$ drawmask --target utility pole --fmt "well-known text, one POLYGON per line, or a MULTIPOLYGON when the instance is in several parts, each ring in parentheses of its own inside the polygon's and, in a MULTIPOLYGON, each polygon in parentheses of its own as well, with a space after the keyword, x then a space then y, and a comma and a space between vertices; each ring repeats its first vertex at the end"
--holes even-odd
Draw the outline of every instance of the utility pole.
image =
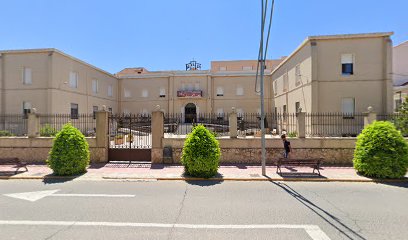
MULTIPOLYGON (((266 176, 266 152, 265 133, 265 124, 264 126, 265 120, 264 101, 264 76, 265 62, 262 57, 261 59, 262 59, 260 64, 261 68, 260 77, 260 90, 261 110, 261 141, 262 161, 262 175, 266 176)), ((263 53, 263 48, 262 51, 263 53)))

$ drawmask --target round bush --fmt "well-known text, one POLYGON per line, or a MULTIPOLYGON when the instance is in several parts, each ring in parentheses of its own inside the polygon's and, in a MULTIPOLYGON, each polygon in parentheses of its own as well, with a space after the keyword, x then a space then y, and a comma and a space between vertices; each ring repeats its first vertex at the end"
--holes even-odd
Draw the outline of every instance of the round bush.
POLYGON ((408 145, 406 141, 392 123, 388 122, 377 121, 367 126, 357 138, 357 141, 353 159, 354 167, 360 174, 370 177, 379 178, 401 178, 406 174, 408 166, 408 145))
POLYGON ((193 130, 188 136, 185 141, 182 153, 181 161, 185 168, 185 172, 189 175, 196 177, 200 177, 209 178, 214 176, 217 172, 219 164, 220 152, 219 142, 215 138, 213 134, 202 125, 197 125, 193 130))
POLYGON ((55 175, 62 175, 64 176, 81 174, 85 172, 90 160, 89 146, 83 134, 69 123, 63 126, 63 128, 56 136, 53 143, 53 146, 49 154, 49 158, 46 162, 53 171, 55 175))

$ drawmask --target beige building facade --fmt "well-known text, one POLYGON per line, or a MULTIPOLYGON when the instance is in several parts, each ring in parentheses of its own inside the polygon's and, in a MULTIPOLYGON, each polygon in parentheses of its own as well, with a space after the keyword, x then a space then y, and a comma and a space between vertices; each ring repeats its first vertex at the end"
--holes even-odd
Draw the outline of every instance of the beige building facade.
POLYGON ((405 98, 408 97, 408 40, 398 45, 393 48, 393 73, 392 71, 394 86, 394 106, 396 110, 404 100, 405 102, 405 98))
POLYGON ((370 105, 376 112, 393 112, 392 93, 392 79, 391 75, 392 67, 392 42, 390 37, 393 33, 374 33, 372 34, 358 34, 309 37, 289 56, 272 72, 272 87, 274 91, 274 102, 277 112, 297 112, 299 108, 306 112, 343 112, 347 113, 360 112, 365 112, 370 105))
MULTIPOLYGON (((158 104, 164 112, 191 114, 210 113, 221 114, 230 112, 233 107, 239 113, 260 113, 259 81, 256 80, 257 60, 229 61, 212 61, 210 70, 170 71, 150 71, 142 67, 127 68, 115 74, 109 73, 55 49, 29 50, 0 51, 0 113, 22 113, 36 107, 38 113, 90 113, 105 106, 114 113, 151 113, 158 104)), ((275 60, 266 60, 264 90, 265 88, 265 112, 295 112, 301 109, 305 112, 364 112, 370 105, 378 112, 390 112, 393 108, 393 96, 391 71, 392 65, 392 43, 390 39, 391 33, 363 34, 308 37, 290 56, 275 60)))

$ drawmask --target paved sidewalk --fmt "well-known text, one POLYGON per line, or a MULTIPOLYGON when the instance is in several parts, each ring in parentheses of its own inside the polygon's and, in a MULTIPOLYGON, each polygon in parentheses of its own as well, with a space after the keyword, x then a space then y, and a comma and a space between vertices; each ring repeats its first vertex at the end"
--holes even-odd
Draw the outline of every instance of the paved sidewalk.
MULTIPOLYGON (((267 176, 262 176, 261 166, 239 164, 233 165, 223 165, 219 167, 218 175, 210 180, 237 181, 332 181, 355 182, 371 182, 375 180, 358 175, 352 167, 324 167, 320 170, 322 175, 313 174, 311 168, 282 168, 282 174, 276 174, 276 166, 267 166, 266 170, 267 176)), ((80 176, 75 177, 74 180, 132 180, 145 181, 168 180, 201 180, 185 176, 183 166, 177 165, 152 164, 148 163, 123 163, 92 164, 88 169, 88 172, 80 176)), ((15 169, 11 166, 0 166, 0 179, 47 179, 62 178, 52 175, 52 170, 45 165, 29 165, 26 173, 23 168, 16 174, 14 173, 15 169)), ((398 181, 408 181, 408 175, 406 178, 398 181)))

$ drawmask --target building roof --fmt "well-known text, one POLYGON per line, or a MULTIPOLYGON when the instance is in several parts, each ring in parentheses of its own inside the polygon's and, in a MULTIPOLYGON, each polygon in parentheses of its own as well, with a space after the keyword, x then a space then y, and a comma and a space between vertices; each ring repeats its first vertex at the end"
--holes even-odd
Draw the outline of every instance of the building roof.
POLYGON ((88 63, 72 56, 61 51, 57 49, 53 48, 43 48, 39 49, 30 49, 10 50, 0 50, 0 54, 5 54, 9 53, 14 54, 35 53, 45 53, 54 52, 62 55, 74 61, 78 62, 94 69, 98 71, 108 75, 112 77, 116 78, 116 76, 106 71, 88 63))

